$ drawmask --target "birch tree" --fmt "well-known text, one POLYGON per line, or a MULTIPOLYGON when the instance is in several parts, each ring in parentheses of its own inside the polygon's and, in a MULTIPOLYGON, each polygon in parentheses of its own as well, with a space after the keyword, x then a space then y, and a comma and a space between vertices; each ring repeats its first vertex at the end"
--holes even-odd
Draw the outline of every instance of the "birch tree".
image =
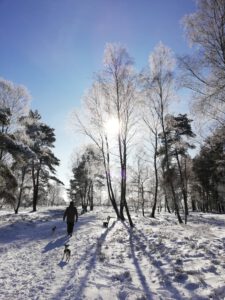
POLYGON ((168 111, 169 106, 174 99, 175 95, 174 88, 174 75, 173 73, 175 65, 175 62, 172 51, 167 47, 160 42, 155 48, 153 52, 149 58, 150 72, 148 81, 149 81, 148 93, 150 94, 150 99, 152 104, 154 108, 155 114, 159 121, 165 146, 165 166, 168 179, 170 190, 172 196, 175 209, 179 223, 183 222, 180 216, 178 204, 174 186, 173 182, 172 171, 170 163, 169 152, 166 130, 165 121, 165 117, 168 111), (171 173, 171 176, 168 175, 171 173))
POLYGON ((135 158, 135 160, 132 167, 132 179, 129 185, 130 187, 130 191, 129 191, 131 195, 134 200, 134 204, 136 213, 138 213, 141 205, 141 207, 142 215, 145 216, 145 205, 147 201, 147 199, 146 195, 148 191, 147 190, 147 182, 150 181, 149 171, 149 167, 146 164, 146 160, 143 159, 143 156, 145 156, 145 153, 141 150, 140 150, 136 153, 135 158))
POLYGON ((133 224, 126 199, 127 183, 127 169, 128 151, 132 138, 135 133, 136 96, 135 75, 133 68, 133 62, 126 49, 119 45, 115 44, 108 44, 105 49, 104 56, 104 62, 103 70, 97 76, 90 93, 85 99, 85 107, 89 114, 89 119, 92 127, 83 126, 82 120, 77 118, 83 130, 98 146, 102 153, 106 176, 109 197, 118 217, 124 220, 124 210, 125 208, 129 221, 131 227, 133 224), (112 186, 111 169, 110 164, 112 147, 119 159, 120 173, 120 209, 118 210, 112 186), (114 131, 114 137, 111 136, 114 131))
POLYGON ((119 124, 117 136, 121 175, 120 180, 120 215, 122 220, 124 220, 124 207, 125 209, 131 226, 133 226, 126 198, 127 184, 127 172, 128 150, 131 140, 135 133, 136 118, 135 118, 137 107, 137 101, 135 77, 133 66, 133 62, 126 49, 119 45, 113 44, 108 44, 105 49, 104 60, 104 68, 103 73, 98 77, 105 96, 109 101, 108 112, 117 119, 119 124))
POLYGON ((154 94, 152 90, 152 82, 153 80, 150 68, 140 75, 141 90, 142 100, 143 98, 142 105, 142 116, 144 128, 148 131, 147 138, 145 135, 145 140, 150 146, 149 150, 150 154, 153 158, 154 178, 154 197, 152 209, 151 213, 151 217, 154 218, 158 199, 159 179, 158 151, 159 145, 159 134, 161 126, 160 123, 158 104, 158 98, 154 94))
POLYGON ((180 58, 180 65, 184 71, 183 76, 181 79, 182 85, 192 90, 194 95, 193 112, 200 114, 205 120, 205 117, 218 123, 223 123, 225 119, 225 47, 225 0, 197 0, 197 9, 195 13, 185 16, 183 22, 186 35, 191 46, 194 46, 194 55, 184 56, 180 58))
POLYGON ((86 94, 83 99, 83 114, 79 111, 74 111, 73 117, 75 120, 75 126, 81 133, 85 135, 92 140, 99 150, 102 156, 108 194, 109 199, 116 214, 118 219, 120 219, 120 215, 118 207, 115 196, 112 179, 112 171, 110 150, 109 141, 109 131, 106 125, 108 120, 110 116, 104 111, 107 106, 107 99, 103 95, 99 83, 94 82, 91 87, 86 94))

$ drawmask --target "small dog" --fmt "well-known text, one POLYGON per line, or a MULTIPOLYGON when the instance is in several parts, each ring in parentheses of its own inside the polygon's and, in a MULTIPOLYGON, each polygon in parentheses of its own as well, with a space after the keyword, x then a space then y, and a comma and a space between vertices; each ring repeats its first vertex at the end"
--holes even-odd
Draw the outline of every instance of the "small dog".
POLYGON ((64 246, 65 246, 64 252, 62 260, 64 260, 64 257, 66 257, 66 262, 69 262, 71 254, 71 250, 67 247, 69 247, 69 244, 65 244, 64 246))
POLYGON ((111 217, 109 215, 107 218, 107 221, 103 222, 103 227, 108 228, 109 221, 111 217))
POLYGON ((54 234, 56 230, 56 226, 53 226, 52 229, 52 236, 54 234))

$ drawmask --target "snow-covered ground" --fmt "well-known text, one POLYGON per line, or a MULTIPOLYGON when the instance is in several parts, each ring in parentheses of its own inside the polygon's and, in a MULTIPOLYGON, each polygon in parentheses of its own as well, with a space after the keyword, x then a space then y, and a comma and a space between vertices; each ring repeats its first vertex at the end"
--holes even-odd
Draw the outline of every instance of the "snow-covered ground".
POLYGON ((70 240, 66 237, 66 223, 62 222, 63 208, 46 208, 34 213, 21 212, 18 216, 8 212, 0 212, 0 300, 20 300, 36 300, 86 299, 90 300, 131 299, 160 299, 164 300, 175 299, 225 299, 225 216, 213 214, 192 214, 187 225, 178 225, 174 215, 162 214, 153 219, 134 216, 135 228, 131 230, 127 223, 117 222, 113 211, 105 211, 99 209, 80 216, 74 234, 70 240), (71 251, 71 260, 67 263, 62 260, 64 245, 68 240, 71 251), (108 215, 112 216, 108 229, 102 227, 102 223, 108 215), (56 225, 56 232, 52 234, 51 228, 56 225))

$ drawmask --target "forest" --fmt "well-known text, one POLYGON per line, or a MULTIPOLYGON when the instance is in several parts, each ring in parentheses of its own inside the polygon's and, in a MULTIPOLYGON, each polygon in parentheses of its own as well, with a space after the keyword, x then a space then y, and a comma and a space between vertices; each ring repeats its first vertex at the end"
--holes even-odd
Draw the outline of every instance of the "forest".
MULTIPOLYGON (((143 217, 147 211, 153 219, 157 212, 165 211, 175 213, 179 223, 188 223, 189 211, 195 211, 221 213, 225 213, 225 183, 224 179, 225 167, 225 34, 225 0, 200 0, 195 13, 186 16, 181 20, 187 41, 192 45, 191 54, 178 56, 168 47, 161 42, 155 46, 142 70, 136 71, 135 62, 125 47, 118 43, 107 43, 104 50, 102 69, 95 73, 92 83, 82 98, 80 107, 75 108, 71 115, 71 125, 74 129, 74 135, 80 133, 89 138, 89 142, 81 146, 74 155, 72 167, 72 177, 67 191, 69 199, 82 208, 82 214, 98 205, 111 205, 118 220, 128 219, 130 227, 134 226, 131 212, 141 211, 143 217), (178 100, 185 102, 186 111, 176 110, 178 100)), ((63 183, 55 174, 60 161, 54 154, 54 144, 56 140, 54 129, 44 122, 39 112, 30 108, 30 94, 25 87, 1 78, 0 86, 0 209, 12 208, 17 215, 20 207, 30 207, 36 212, 37 206, 64 205, 62 194, 63 183)))

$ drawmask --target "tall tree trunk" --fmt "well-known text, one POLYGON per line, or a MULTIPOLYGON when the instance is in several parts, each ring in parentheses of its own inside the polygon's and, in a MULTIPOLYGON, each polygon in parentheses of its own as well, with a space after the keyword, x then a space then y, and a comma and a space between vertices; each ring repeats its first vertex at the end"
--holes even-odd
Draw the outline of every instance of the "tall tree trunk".
POLYGON ((33 212, 36 212, 37 208, 38 194, 38 187, 36 186, 34 187, 33 188, 33 212))
POLYGON ((39 189, 39 178, 41 162, 40 160, 40 165, 38 167, 36 171, 36 175, 35 172, 34 162, 33 160, 32 167, 32 173, 33 189, 33 212, 36 212, 37 208, 38 197, 39 189))
POLYGON ((126 175, 126 171, 124 167, 122 165, 121 172, 121 191, 120 208, 120 216, 122 221, 126 220, 125 219, 123 211, 125 206, 126 198, 125 200, 126 196, 126 181, 125 177, 126 175))
POLYGON ((175 151, 177 163, 178 164, 178 168, 180 176, 181 188, 184 202, 185 214, 185 224, 187 224, 188 208, 187 197, 187 193, 185 187, 185 185, 183 177, 180 163, 178 154, 177 150, 175 151))
POLYGON ((108 193, 109 199, 117 216, 117 219, 120 219, 120 215, 116 201, 113 190, 112 186, 110 170, 109 152, 108 143, 106 136, 105 138, 107 150, 106 148, 106 153, 105 154, 103 144, 102 142, 102 147, 101 149, 103 157, 103 162, 105 171, 106 181, 108 193))
POLYGON ((165 208, 167 208, 168 212, 171 213, 169 206, 168 201, 167 195, 165 193, 165 208))
POLYGON ((192 206, 192 212, 195 212, 196 210, 196 204, 194 199, 191 200, 192 206))
MULTIPOLYGON (((126 181, 125 179, 124 194, 124 205, 128 219, 130 227, 134 227, 134 225, 130 214, 129 209, 126 198, 126 181)), ((125 170, 125 178, 126 176, 126 168, 125 170)))
MULTIPOLYGON (((163 187, 164 196, 165 198, 164 197, 165 203, 165 213, 167 208, 167 210, 170 214, 171 213, 168 201, 168 195, 167 197, 166 187, 163 187)), ((163 166, 162 168, 163 178, 165 178, 165 171, 163 166)))
POLYGON ((130 226, 133 227, 134 225, 130 214, 129 209, 126 198, 126 178, 127 180, 126 169, 127 163, 126 158, 127 154, 126 149, 126 142, 127 141, 123 140, 123 155, 121 159, 121 181, 122 185, 121 194, 121 205, 120 212, 121 220, 124 221, 125 219, 123 213, 123 208, 125 207, 126 212, 129 222, 130 226))
POLYGON ((91 181, 90 185, 89 196, 90 202, 89 200, 90 206, 90 211, 93 211, 94 206, 93 199, 93 182, 91 181))
MULTIPOLYGON (((125 200, 126 194, 126 172, 125 157, 124 153, 125 149, 123 149, 124 150, 122 154, 122 143, 121 138, 121 136, 119 132, 118 137, 119 152, 120 160, 121 175, 120 182, 121 182, 120 185, 121 189, 120 194, 120 216, 122 221, 126 220, 125 219, 123 211, 124 211, 125 204, 126 198, 125 200)), ((119 121, 120 121, 119 115, 118 117, 119 121)))
POLYGON ((157 161, 157 157, 158 141, 158 137, 159 136, 155 135, 155 141, 154 158, 154 163, 155 179, 155 184, 154 201, 152 210, 151 215, 152 218, 155 218, 155 214, 157 202, 158 194, 158 176, 157 161))
POLYGON ((145 210, 143 209, 145 209, 145 205, 144 192, 144 187, 142 182, 141 187, 141 191, 142 205, 142 214, 144 218, 145 214, 145 210))
POLYGON ((15 209, 15 214, 18 214, 19 209, 21 202, 22 195, 23 191, 23 187, 26 171, 26 167, 22 167, 22 175, 20 187, 19 192, 17 205, 15 209))

